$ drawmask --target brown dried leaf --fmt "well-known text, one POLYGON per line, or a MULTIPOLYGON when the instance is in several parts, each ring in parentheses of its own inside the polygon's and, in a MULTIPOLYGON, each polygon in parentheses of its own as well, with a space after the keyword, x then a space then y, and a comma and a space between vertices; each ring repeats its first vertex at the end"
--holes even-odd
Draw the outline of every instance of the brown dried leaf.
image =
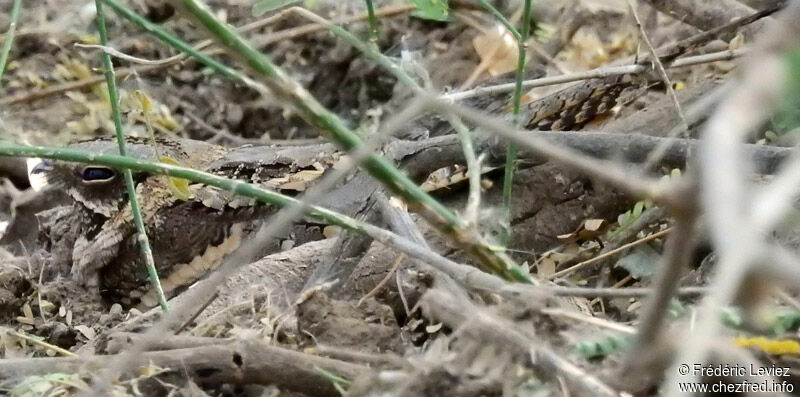
POLYGON ((518 58, 518 48, 516 40, 513 36, 506 28, 501 25, 497 25, 494 29, 490 29, 473 39, 473 46, 492 77, 515 70, 517 66, 518 58))
POLYGON ((82 325, 76 325, 74 328, 78 331, 85 337, 89 340, 93 340, 96 336, 96 332, 91 328, 85 325, 80 324, 82 325))

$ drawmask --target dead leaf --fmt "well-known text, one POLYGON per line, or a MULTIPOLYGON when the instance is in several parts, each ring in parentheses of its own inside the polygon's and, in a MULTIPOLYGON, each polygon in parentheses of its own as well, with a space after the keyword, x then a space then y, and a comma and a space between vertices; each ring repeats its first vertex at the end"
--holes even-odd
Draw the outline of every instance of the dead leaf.
POLYGON ((736 50, 742 48, 744 44, 744 36, 740 31, 735 37, 731 39, 728 45, 729 50, 736 50))
POLYGON ((85 325, 76 325, 74 328, 77 330, 85 337, 89 340, 93 340, 96 336, 96 335, 95 331, 91 328, 85 325))
MULTIPOLYGON (((182 201, 188 201, 192 196, 191 190, 189 188, 189 181, 185 179, 167 176, 167 184, 170 190, 175 197, 182 201)), ((162 156, 159 161, 163 163, 180 166, 180 163, 170 157, 162 156)))
POLYGON ((473 39, 473 46, 481 59, 481 63, 486 65, 487 70, 492 77, 515 70, 518 62, 518 48, 516 40, 510 32, 503 25, 498 25, 493 29, 489 29, 484 33, 477 36, 473 39))
POLYGON ((444 323, 437 323, 439 324, 435 324, 426 326, 426 332, 429 333, 433 333, 437 332, 442 328, 443 324, 444 323))
POLYGON ((609 225, 608 222, 602 219, 586 219, 574 232, 563 234, 557 236, 558 240, 563 243, 570 243, 594 239, 606 231, 609 225))
POLYGON ((339 235, 341 231, 341 227, 337 226, 329 225, 323 229, 323 235, 327 238, 331 238, 335 237, 339 235))
POLYGON ((592 232, 598 232, 608 223, 603 219, 589 219, 584 222, 584 226, 585 230, 592 232))
POLYGON ((557 267, 560 262, 557 256, 562 254, 554 253, 550 253, 543 257, 536 263, 537 275, 544 277, 548 277, 555 273, 557 267))

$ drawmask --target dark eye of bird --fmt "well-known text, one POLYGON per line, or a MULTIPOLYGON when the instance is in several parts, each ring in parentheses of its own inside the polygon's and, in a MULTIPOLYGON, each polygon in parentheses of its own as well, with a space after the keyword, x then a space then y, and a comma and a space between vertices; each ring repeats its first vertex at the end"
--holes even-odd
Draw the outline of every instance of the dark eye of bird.
POLYGON ((111 169, 103 167, 85 167, 82 173, 82 177, 85 182, 107 181, 113 179, 116 175, 115 171, 111 169))

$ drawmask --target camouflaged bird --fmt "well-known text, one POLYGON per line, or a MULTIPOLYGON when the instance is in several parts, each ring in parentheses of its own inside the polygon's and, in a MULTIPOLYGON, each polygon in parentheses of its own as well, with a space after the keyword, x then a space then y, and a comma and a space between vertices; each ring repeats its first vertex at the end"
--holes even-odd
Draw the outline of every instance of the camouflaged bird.
MULTIPOLYGON (((57 207, 39 214, 41 238, 48 242, 50 251, 70 262, 72 275, 87 286, 98 286, 104 294, 124 303, 140 303, 146 307, 157 304, 155 293, 150 290, 146 272, 137 244, 137 235, 123 177, 119 170, 103 166, 48 160, 36 166, 31 173, 44 176, 46 182, 62 188, 74 201, 74 205, 57 207)), ((134 172, 133 176, 140 208, 154 254, 154 260, 165 292, 170 297, 219 265, 223 258, 238 248, 242 242, 273 209, 268 206, 204 184, 188 184, 188 195, 174 190, 175 178, 134 172)), ((144 160, 157 161, 166 159, 186 167, 234 178, 242 179, 285 192, 304 190, 306 184, 314 180, 338 159, 338 154, 330 150, 313 149, 287 156, 277 149, 270 158, 259 159, 257 169, 242 167, 236 158, 249 155, 246 148, 237 151, 195 140, 158 140, 154 146, 152 140, 128 139, 128 156, 144 160)), ((74 144, 69 147, 97 154, 119 154, 116 142, 109 139, 99 139, 74 144)))
MULTIPOLYGON (((155 293, 150 290, 146 272, 137 245, 136 232, 123 178, 119 171, 108 167, 56 161, 44 161, 32 171, 43 175, 48 183, 61 187, 75 201, 73 206, 57 207, 40 214, 40 233, 55 260, 69 262, 72 274, 80 281, 91 286, 99 286, 102 292, 126 303, 140 301, 145 307, 157 304, 155 293)), ((244 239, 272 209, 267 205, 256 205, 252 200, 235 196, 231 193, 200 184, 188 185, 188 196, 175 190, 174 181, 165 176, 134 172, 137 195, 153 250, 156 267, 167 295, 173 295, 215 268, 225 256, 237 249, 244 239)), ((301 191, 327 168, 336 163, 342 155, 331 145, 316 145, 270 150, 260 147, 231 149, 193 140, 145 140, 129 138, 128 151, 131 157, 153 161, 166 159, 184 166, 233 178, 242 179, 284 192, 301 191)), ((579 129, 595 117, 606 114, 617 104, 622 93, 636 86, 627 78, 616 76, 577 84, 526 105, 526 128, 544 130, 579 129)), ((118 154, 117 142, 110 139, 98 139, 70 145, 74 148, 98 154, 118 154)), ((489 106, 489 112, 502 112, 505 105, 489 106)), ((335 210, 340 200, 333 198, 327 206, 335 210)))

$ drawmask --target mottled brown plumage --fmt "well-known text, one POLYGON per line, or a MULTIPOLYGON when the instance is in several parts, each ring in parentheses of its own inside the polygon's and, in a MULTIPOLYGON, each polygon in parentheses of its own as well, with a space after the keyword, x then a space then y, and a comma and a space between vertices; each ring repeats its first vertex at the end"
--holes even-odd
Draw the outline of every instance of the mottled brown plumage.
MULTIPOLYGON (((41 232, 54 254, 71 261, 71 273, 81 282, 89 286, 99 286, 102 292, 131 303, 141 299, 146 306, 154 303, 154 296, 149 290, 146 271, 137 246, 137 237, 122 173, 108 167, 47 160, 34 171, 45 176, 48 183, 62 187, 75 201, 74 205, 50 210, 40 216, 41 232)), ((169 187, 170 181, 166 176, 134 173, 138 200, 154 253, 154 259, 166 292, 171 294, 199 278, 218 265, 225 256, 235 250, 246 236, 271 209, 266 205, 253 205, 252 200, 239 198, 215 188, 199 184, 189 184, 190 198, 182 198, 169 187)), ((153 161, 166 157, 184 166, 216 173, 213 165, 230 152, 223 147, 190 140, 158 140, 155 146, 151 140, 130 139, 127 146, 129 155, 136 158, 153 161)), ((118 154, 116 142, 105 138, 70 145, 93 153, 118 154)))
MULTIPOLYGON (((145 305, 154 305, 156 301, 147 281, 147 274, 138 249, 135 229, 121 172, 107 167, 47 160, 37 168, 47 181, 64 189, 74 200, 74 205, 52 209, 40 214, 40 232, 56 261, 67 262, 75 278, 90 286, 99 286, 101 291, 127 302, 141 301, 145 305)), ((234 251, 272 209, 267 205, 257 205, 250 199, 238 197, 229 192, 199 184, 190 185, 191 198, 183 199, 170 189, 168 177, 134 172, 137 195, 153 250, 155 263, 166 292, 171 295, 214 269, 224 257, 234 251)), ((285 148, 246 147, 232 150, 199 141, 187 140, 159 140, 154 145, 152 140, 128 139, 128 155, 144 160, 157 161, 164 157, 187 167, 261 184, 266 187, 284 191, 301 191, 325 170, 339 160, 340 154, 327 145, 285 148)), ((579 128, 597 116, 609 113, 624 90, 636 86, 627 77, 616 77, 577 84, 526 106, 527 128, 543 130, 561 130, 579 128)), ((119 148, 114 140, 99 139, 70 145, 94 153, 117 154, 119 148)))
POLYGON ((561 131, 575 129, 579 129, 597 117, 607 115, 618 102, 624 92, 638 88, 638 83, 634 81, 628 76, 619 75, 601 79, 585 81, 566 88, 526 105, 524 109, 527 119, 525 125, 526 129, 561 131))

